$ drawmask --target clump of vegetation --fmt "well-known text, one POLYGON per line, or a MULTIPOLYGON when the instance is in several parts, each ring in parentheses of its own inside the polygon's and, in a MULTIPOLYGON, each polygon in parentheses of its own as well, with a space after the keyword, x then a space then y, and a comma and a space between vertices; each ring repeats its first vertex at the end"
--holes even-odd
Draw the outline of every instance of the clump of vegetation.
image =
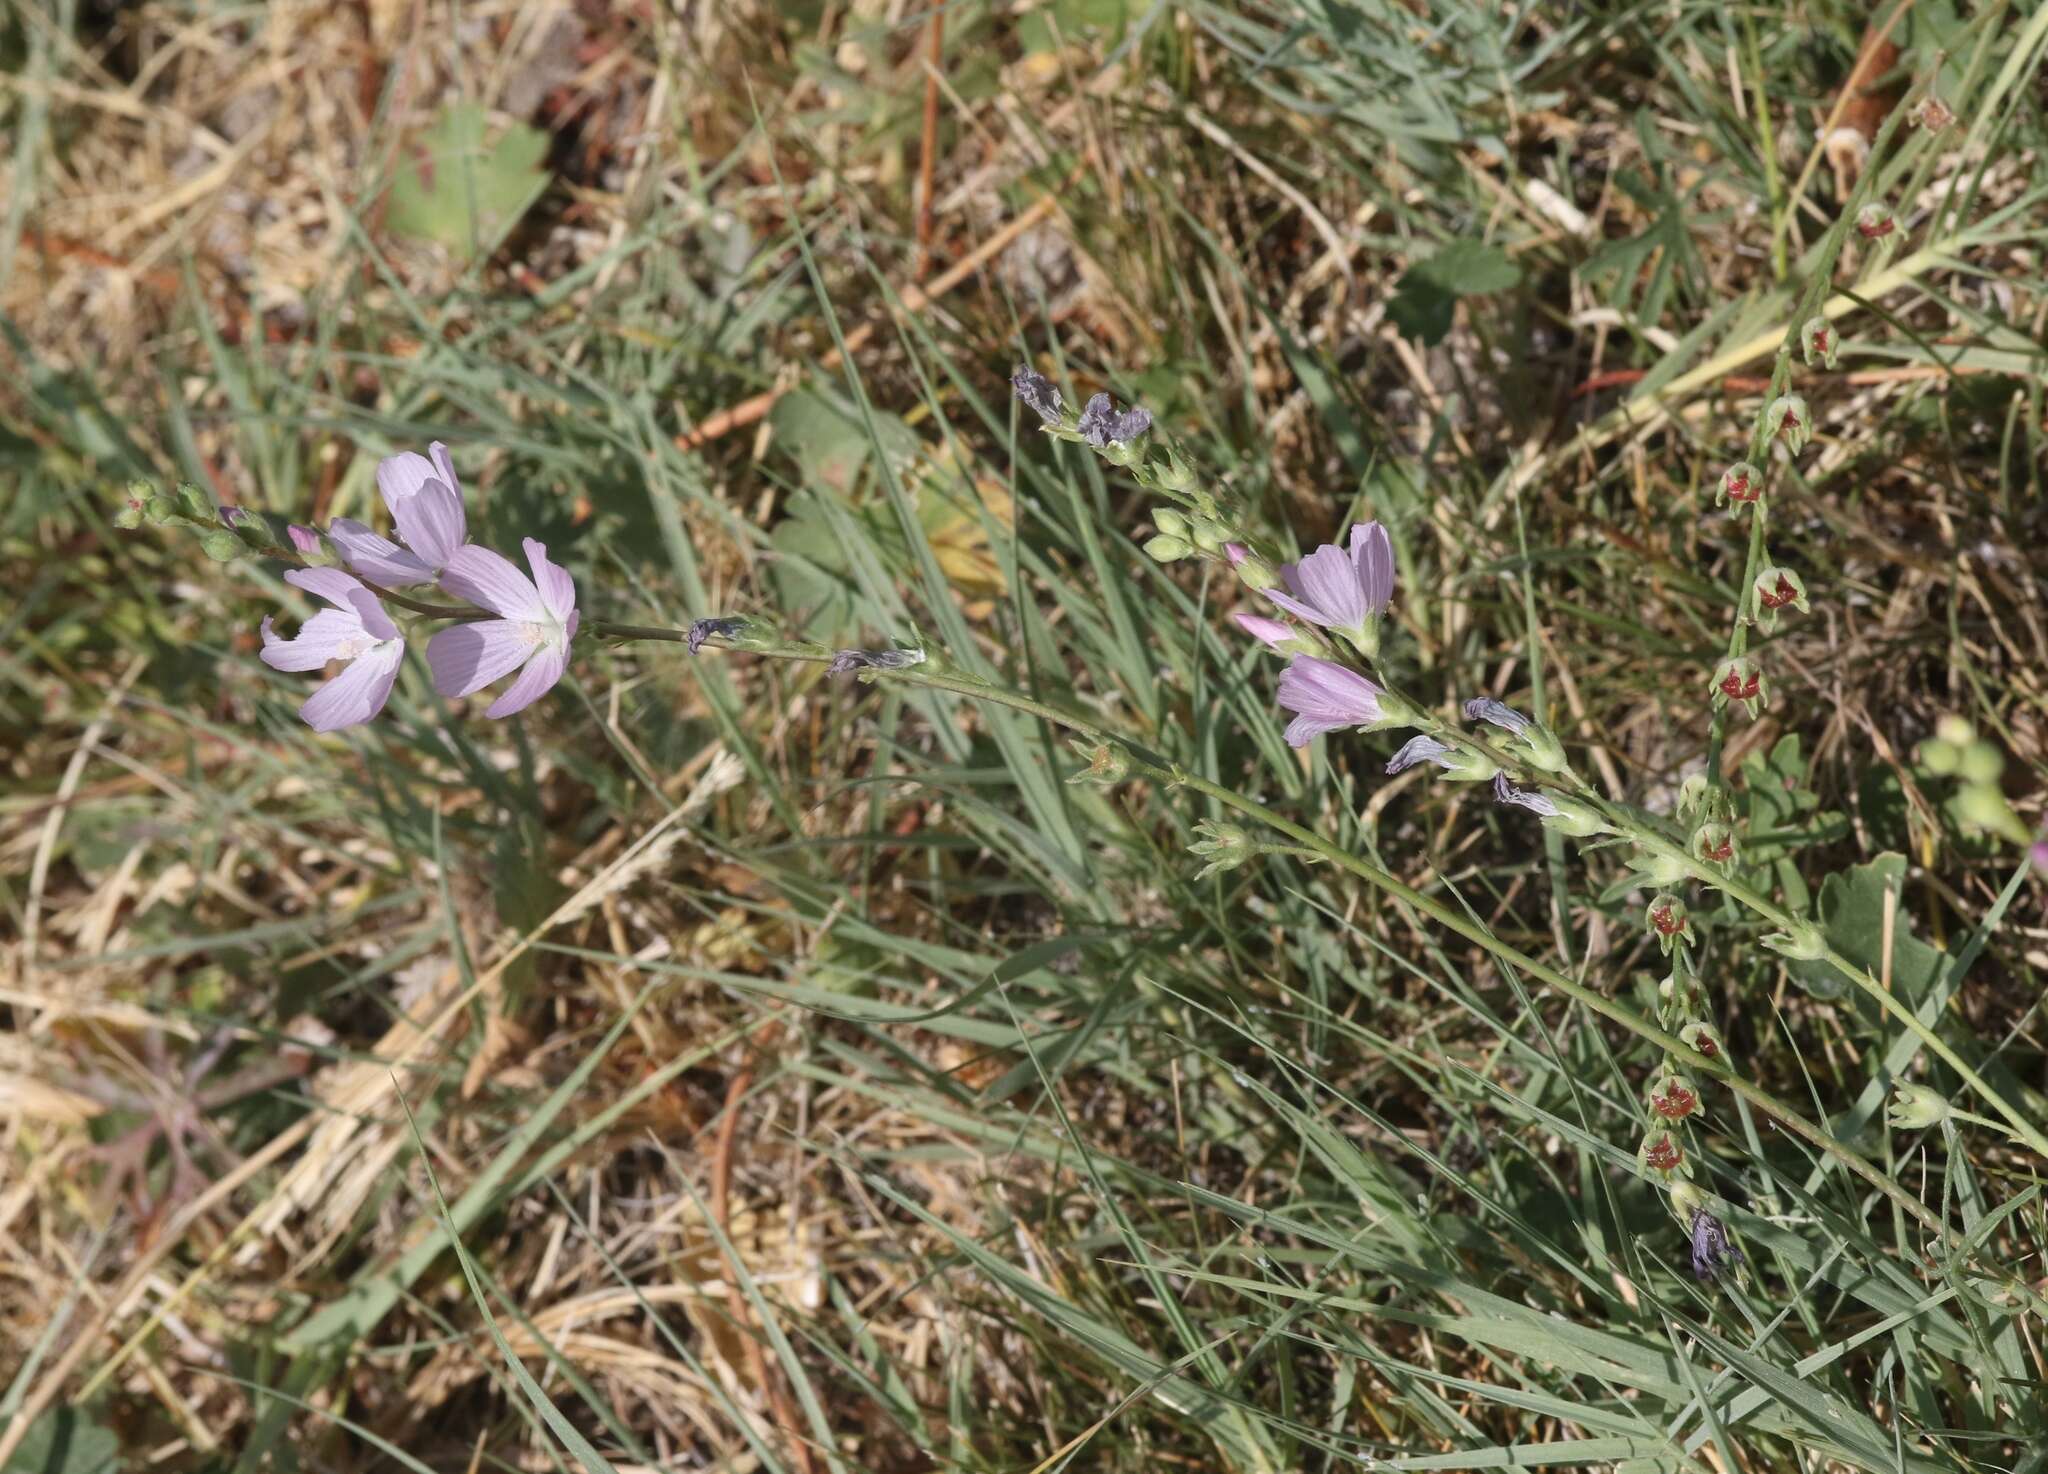
POLYGON ((1348 3, 556 7, 55 10, 7 22, 4 482, 7 973, 0 980, 0 1467, 1015 1469, 2024 1469, 2040 1459, 2048 1052, 2041 1043, 2042 514, 2040 13, 1432 10, 1348 3))

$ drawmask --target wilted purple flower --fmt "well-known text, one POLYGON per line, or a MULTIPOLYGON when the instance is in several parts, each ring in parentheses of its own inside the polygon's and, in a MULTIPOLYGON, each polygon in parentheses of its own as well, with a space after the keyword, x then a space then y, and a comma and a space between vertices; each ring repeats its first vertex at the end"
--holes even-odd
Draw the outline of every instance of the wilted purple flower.
POLYGON ((693 656, 698 654, 706 641, 714 637, 730 637, 745 627, 746 619, 738 617, 713 617, 696 620, 690 627, 687 636, 687 648, 693 656))
POLYGON ((410 451, 380 461, 377 481, 404 547, 351 519, 336 519, 329 532, 352 569, 384 585, 400 587, 433 581, 466 543, 466 522, 459 486, 443 442, 430 444, 432 460, 410 451))
POLYGON ((1282 565, 1279 570, 1288 592, 1267 588, 1266 597, 1288 612, 1323 627, 1363 635, 1370 620, 1385 610, 1394 586, 1394 568, 1390 539, 1379 522, 1354 524, 1348 551, 1334 544, 1323 544, 1296 563, 1282 565))
POLYGON ((1457 766, 1451 747, 1426 735, 1418 735, 1403 745, 1386 764, 1385 771, 1388 775, 1394 775, 1427 760, 1447 769, 1457 766))
POLYGON ((1725 1226, 1705 1208, 1695 1209, 1691 1223, 1691 1255, 1693 1271, 1700 1280, 1714 1279, 1720 1271, 1740 1262, 1744 1258, 1728 1236, 1725 1226))
POLYGON ((426 654, 436 690, 446 697, 466 696, 518 668, 522 673, 484 713, 488 718, 503 718, 526 708, 555 685, 565 670, 569 648, 580 621, 573 581, 567 572, 547 558, 545 545, 528 537, 521 542, 533 574, 530 578, 497 552, 472 544, 455 549, 441 577, 442 588, 502 617, 452 625, 432 635, 426 654))
POLYGON ((1494 779, 1493 790, 1496 802, 1521 806, 1545 818, 1555 818, 1560 811, 1556 803, 1541 792, 1516 788, 1508 780, 1505 774, 1497 774, 1494 779))
POLYGON ((1501 702, 1488 698, 1477 698, 1467 702, 1463 709, 1465 717, 1469 720, 1479 720, 1505 729, 1518 735, 1526 731, 1531 725, 1530 720, 1501 702))
POLYGON ((1148 410, 1135 406, 1120 413, 1114 410, 1110 396, 1106 393, 1097 393, 1088 400, 1081 413, 1077 427, 1083 439, 1090 445, 1099 449, 1128 443, 1145 434, 1151 428, 1152 418, 1148 410))
POLYGON ((1232 619, 1248 634, 1259 640, 1270 648, 1278 649, 1295 637, 1293 628, 1283 622, 1252 614, 1239 612, 1232 615, 1232 619))
POLYGON ((311 555, 319 551, 320 545, 320 534, 313 528, 298 524, 289 524, 287 531, 291 544, 302 555, 311 555))
POLYGON ((1063 405, 1061 395, 1049 379, 1026 366, 1020 365, 1012 376, 1011 384, 1016 398, 1036 413, 1045 424, 1059 425, 1063 417, 1063 405))
POLYGON ((1335 730, 1373 725, 1381 720, 1380 689, 1362 675, 1329 660, 1303 655, 1294 659, 1280 677, 1276 695, 1282 708, 1297 715, 1284 732, 1287 743, 1297 748, 1306 746, 1314 737, 1335 730))
POLYGON ((836 652, 827 667, 827 675, 845 675, 862 668, 893 670, 907 668, 923 662, 926 657, 922 649, 889 649, 870 651, 843 649, 836 652))
POLYGON ((332 660, 346 662, 346 668, 303 703, 298 715, 317 731, 329 731, 369 721, 386 703, 404 654, 403 639, 376 596, 355 578, 338 569, 322 567, 287 571, 284 580, 335 606, 313 614, 290 641, 279 638, 273 631, 271 617, 262 620, 260 658, 275 670, 297 672, 319 670, 332 660))

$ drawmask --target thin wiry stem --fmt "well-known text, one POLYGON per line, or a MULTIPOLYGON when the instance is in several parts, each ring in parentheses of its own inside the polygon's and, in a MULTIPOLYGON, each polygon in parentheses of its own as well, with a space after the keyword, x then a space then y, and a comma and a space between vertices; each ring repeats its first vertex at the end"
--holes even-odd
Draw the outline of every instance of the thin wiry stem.
MULTIPOLYGON (((1320 859, 1342 869, 1487 951, 1505 966, 1519 970, 1644 1039, 1701 1076, 1718 1081, 1789 1131, 1854 1172, 1939 1238, 1952 1243, 1956 1239, 1936 1215, 1851 1148, 1715 1058, 1703 1055, 1635 1012, 1491 935, 1484 927, 1256 800, 1192 773, 1083 714, 957 673, 915 667, 901 670, 862 670, 860 679, 947 692, 1008 707, 1125 750, 1131 774, 1198 793, 1293 840, 1320 859)), ((756 654, 813 661, 829 658, 812 648, 748 646, 756 654)), ((687 639, 686 631, 664 630, 623 638, 687 639)))

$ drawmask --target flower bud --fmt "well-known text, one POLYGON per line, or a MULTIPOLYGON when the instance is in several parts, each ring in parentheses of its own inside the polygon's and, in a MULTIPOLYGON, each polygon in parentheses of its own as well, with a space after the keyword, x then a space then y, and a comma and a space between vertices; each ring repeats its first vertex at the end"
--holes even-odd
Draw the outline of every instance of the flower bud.
POLYGON ((192 482, 181 482, 175 490, 174 497, 178 513, 201 525, 212 524, 216 519, 216 510, 211 498, 192 482))
POLYGON ((1882 239, 1892 234, 1896 228, 1896 222, 1889 206, 1874 202, 1862 206, 1858 213, 1855 224, 1856 231, 1866 240, 1882 239))
POLYGON ((1965 827, 1999 835, 2019 843, 2027 843, 2032 834, 2013 811, 2000 789, 1992 783, 1971 782, 1959 789, 1955 796, 1954 809, 1956 816, 1965 827))
POLYGON ((1753 585, 1757 625, 1767 632, 1775 628, 1779 611, 1789 607, 1806 614, 1810 609, 1802 578, 1789 570, 1771 566, 1760 571, 1753 585))
MULTIPOLYGON (((1499 765, 1482 752, 1456 742, 1438 761, 1445 778, 1452 781, 1487 782, 1500 772, 1499 765)), ((1384 715, 1384 697, 1382 697, 1383 719, 1384 715)))
POLYGON ((1793 960, 1815 961, 1824 958, 1827 952, 1826 937, 1818 926, 1810 922, 1795 922, 1785 932, 1769 934, 1763 938, 1765 945, 1793 960))
POLYGON ((1684 882, 1692 877, 1692 869, 1683 857, 1661 848, 1639 850, 1632 858, 1631 862, 1635 868, 1635 879, 1640 883, 1662 890, 1684 882))
POLYGON ((1159 534, 1185 541, 1189 538, 1189 520, 1176 510, 1164 507, 1155 507, 1150 514, 1159 534))
POLYGON ((1731 701, 1739 703, 1752 718, 1767 698, 1761 673, 1755 661, 1748 657, 1736 657, 1722 661, 1713 675, 1712 704, 1717 711, 1731 701))
POLYGON ((1569 765, 1560 740, 1552 729, 1545 724, 1531 721, 1515 740, 1515 745, 1528 765, 1540 772, 1558 774, 1568 771, 1569 765))
POLYGON ((1673 1021, 1688 1019, 1696 1012, 1697 990, 1691 978, 1681 971, 1675 970, 1658 983, 1659 1020, 1668 1024, 1673 1021))
POLYGON ((1940 777, 1952 776, 1960 769, 1961 753, 1957 746, 1937 736, 1925 740, 1918 746, 1917 755, 1919 762, 1930 774, 1940 777))
POLYGON ((1681 898, 1669 893, 1661 893, 1651 900, 1646 910, 1646 925, 1667 954, 1691 934, 1687 909, 1681 898))
POLYGON ((1838 336, 1832 324, 1823 316, 1817 316, 1806 321, 1801 328, 1801 344, 1806 363, 1810 368, 1818 364, 1828 369, 1835 369, 1838 353, 1838 336))
POLYGON ((290 524, 286 530, 292 546, 301 555, 311 556, 319 552, 321 547, 321 535, 314 528, 299 524, 290 524))
POLYGON ((1725 1058, 1725 1048, 1720 1034, 1712 1025, 1702 1022, 1693 1022, 1680 1030, 1680 1041, 1699 1054, 1713 1060, 1719 1060, 1725 1058))
POLYGON ((1707 1209, 1708 1200, 1705 1194, 1689 1181, 1680 1179, 1670 1186, 1670 1205, 1680 1222, 1690 1227, 1696 1214, 1707 1209))
POLYGON ((1957 119, 1953 111, 1937 94, 1929 93, 1914 108, 1909 115, 1911 122, 1929 132, 1941 132, 1952 126, 1957 119))
POLYGON ((148 502, 152 494, 152 489, 147 481, 137 480, 131 482, 113 519, 114 526, 127 531, 138 527, 145 517, 148 502))
POLYGON ((1763 493, 1762 474, 1750 463, 1743 461, 1732 464, 1723 471, 1718 486, 1716 503, 1755 504, 1761 500, 1763 493))
POLYGON ((1215 873, 1233 870, 1258 853, 1257 847, 1247 832, 1237 825, 1220 821, 1206 820, 1196 824, 1196 831, 1205 838, 1188 846, 1189 852, 1205 858, 1208 863, 1193 877, 1197 882, 1215 873))
POLYGON ((229 562, 241 557, 246 550, 243 540, 231 530, 215 530, 202 534, 199 540, 202 550, 209 558, 217 562, 229 562))
POLYGON ((2004 772, 2005 759, 1998 749, 1983 741, 1974 741, 1965 746, 1959 754, 1957 772, 1964 781, 1975 784, 1992 784, 1997 782, 2004 772))
POLYGON ((1405 729, 1421 725, 1425 714, 1410 701, 1390 689, 1382 689, 1377 696, 1377 704, 1380 714, 1379 719, 1364 729, 1372 732, 1405 729))
POLYGON ((1677 800, 1677 813, 1680 818, 1691 818, 1697 813, 1702 812, 1710 791, 1709 781, 1704 769, 1689 774, 1681 784, 1677 800))
POLYGON ((1163 564, 1174 562, 1188 557, 1194 551, 1187 541, 1177 536, 1161 533, 1144 542, 1143 550, 1150 559, 1163 564))
POLYGON ((1652 1083, 1647 1092, 1647 1099, 1650 1110, 1658 1117, 1670 1121, 1682 1120, 1693 1114, 1699 1107, 1698 1089, 1683 1075, 1672 1074, 1652 1083))
POLYGON ((1729 825, 1716 821, 1708 821, 1698 826, 1693 832, 1690 842, 1691 853, 1702 862, 1717 866, 1728 866, 1734 863, 1737 851, 1735 834, 1729 825))
POLYGON ((1896 1129, 1905 1130, 1926 1129, 1946 1122, 1952 1113, 1952 1108, 1946 1097, 1930 1087, 1912 1082, 1902 1081, 1897 1083, 1886 1113, 1887 1122, 1896 1129))
POLYGON ((1976 741, 1975 729, 1967 718, 1958 714, 1948 714, 1939 719, 1936 728, 1936 735, 1959 748, 1976 741))
POLYGON ((1276 572, 1260 557, 1242 549, 1242 544, 1225 544, 1225 555, 1232 564, 1241 583, 1247 588, 1255 592, 1261 592, 1281 585, 1281 580, 1276 572), (1234 557, 1230 551, 1233 547, 1240 550, 1234 557))
POLYGON ((1586 838, 1610 832, 1609 826, 1599 813, 1586 804, 1561 795, 1550 795, 1555 812, 1540 821, 1547 827, 1568 837, 1586 838))
POLYGON ((1066 779, 1069 784, 1096 783, 1110 785, 1124 781, 1129 769, 1128 756, 1120 745, 1111 743, 1090 743, 1083 739, 1074 739, 1071 745, 1080 755, 1088 760, 1089 766, 1066 779))
POLYGON ((1811 425, 1810 412, 1802 396, 1787 394, 1774 399, 1766 411, 1765 420, 1766 435, 1783 439, 1794 455, 1802 451, 1811 438, 1811 425))
POLYGON ((1198 517, 1191 525, 1192 540, 1197 548, 1204 552, 1213 554, 1221 551, 1228 537, 1228 530, 1222 523, 1211 517, 1198 517))
POLYGON ((1684 1162, 1684 1153, 1675 1136, 1670 1131, 1658 1130, 1645 1135, 1639 1149, 1638 1160, 1646 1170, 1667 1176, 1680 1170, 1684 1162))
POLYGON ((1197 481, 1192 468, 1184 461, 1175 448, 1169 446, 1164 457, 1152 463, 1153 484, 1171 495, 1190 495, 1196 489, 1197 481))

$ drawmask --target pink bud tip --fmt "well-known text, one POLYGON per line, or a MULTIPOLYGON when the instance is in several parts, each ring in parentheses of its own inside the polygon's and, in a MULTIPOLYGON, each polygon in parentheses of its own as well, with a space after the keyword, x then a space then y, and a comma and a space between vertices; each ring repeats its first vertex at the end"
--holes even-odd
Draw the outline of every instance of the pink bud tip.
POLYGON ((300 553, 309 555, 316 552, 320 545, 319 534, 312 528, 297 524, 291 524, 288 528, 288 535, 293 546, 300 553))
POLYGON ((1249 555, 1249 550, 1241 543, 1229 542, 1224 545, 1225 554, 1231 566, 1237 566, 1244 562, 1249 555))

